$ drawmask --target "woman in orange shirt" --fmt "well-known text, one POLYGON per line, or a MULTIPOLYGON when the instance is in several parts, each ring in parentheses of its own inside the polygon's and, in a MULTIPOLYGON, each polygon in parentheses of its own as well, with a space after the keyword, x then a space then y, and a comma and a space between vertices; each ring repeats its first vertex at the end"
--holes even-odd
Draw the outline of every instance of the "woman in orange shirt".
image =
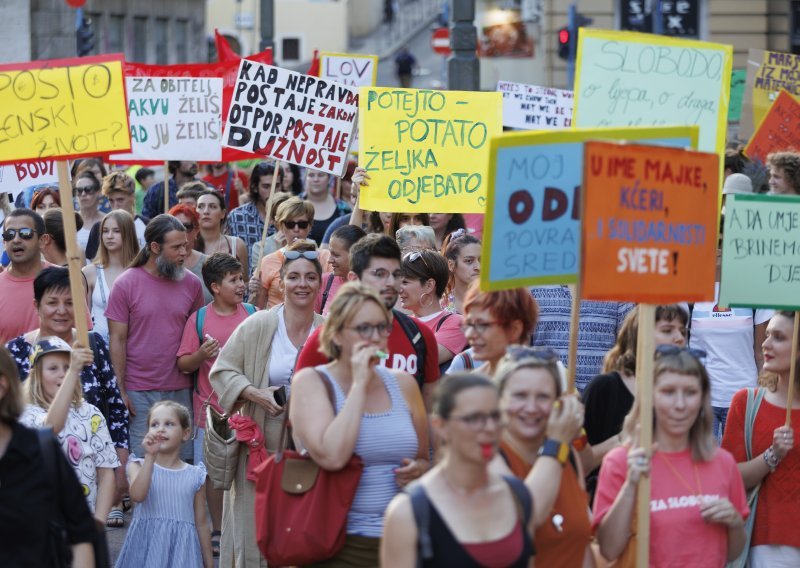
POLYGON ((530 474, 538 457, 546 455, 556 458, 563 466, 558 492, 554 495, 534 494, 538 501, 535 508, 547 507, 547 513, 539 518, 534 537, 537 552, 536 565, 545 566, 573 567, 594 566, 589 546, 591 535, 588 500, 579 463, 571 449, 570 442, 578 436, 583 420, 583 407, 575 397, 567 397, 561 402, 562 384, 556 352, 520 346, 511 346, 499 365, 494 379, 500 390, 500 405, 506 427, 501 438, 500 454, 515 477, 525 480, 530 489, 535 475, 530 474), (568 412, 572 414, 570 422, 550 420, 551 412, 568 412))

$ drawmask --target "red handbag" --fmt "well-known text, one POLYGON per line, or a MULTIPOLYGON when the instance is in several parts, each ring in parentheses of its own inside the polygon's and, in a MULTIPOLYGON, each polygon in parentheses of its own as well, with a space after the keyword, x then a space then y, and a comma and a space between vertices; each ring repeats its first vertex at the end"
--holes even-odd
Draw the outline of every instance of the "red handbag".
MULTIPOLYGON (((336 471, 326 471, 307 456, 286 448, 290 399, 286 404, 278 451, 257 469, 255 508, 256 535, 258 547, 270 566, 295 566, 315 563, 331 558, 341 550, 345 543, 347 518, 364 466, 360 458, 354 454, 343 469, 336 471)), ((335 401, 332 387, 326 378, 320 377, 325 386, 334 409, 335 401)))

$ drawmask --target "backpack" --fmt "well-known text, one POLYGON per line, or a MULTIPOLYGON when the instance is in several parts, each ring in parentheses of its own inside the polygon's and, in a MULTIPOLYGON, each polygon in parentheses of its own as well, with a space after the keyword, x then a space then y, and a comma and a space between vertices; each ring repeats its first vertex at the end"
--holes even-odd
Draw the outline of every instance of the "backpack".
POLYGON ((418 325, 408 316, 397 310, 392 310, 393 315, 397 321, 414 348, 417 358, 417 369, 414 375, 418 383, 420 390, 425 384, 424 373, 427 352, 426 343, 418 325))
MULTIPOLYGON (((197 334, 201 345, 203 342, 203 334, 202 332, 204 324, 205 316, 207 311, 208 305, 202 307, 197 311, 196 326, 197 334)), ((251 304, 247 303, 242 303, 243 306, 247 312, 248 317, 256 312, 257 310, 255 306, 251 304)))

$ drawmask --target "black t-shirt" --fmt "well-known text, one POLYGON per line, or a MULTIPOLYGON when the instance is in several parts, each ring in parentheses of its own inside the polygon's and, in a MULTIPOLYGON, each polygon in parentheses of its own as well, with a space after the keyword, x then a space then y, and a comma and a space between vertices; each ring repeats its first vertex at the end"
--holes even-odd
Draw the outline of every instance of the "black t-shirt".
POLYGON ((5 568, 40 567, 49 565, 47 544, 48 540, 48 521, 51 515, 51 503, 56 498, 56 506, 61 512, 68 535, 68 541, 72 544, 94 541, 95 527, 93 518, 77 478, 55 438, 53 438, 60 488, 55 492, 46 471, 37 432, 19 424, 13 424, 12 437, 6 452, 0 459, 0 545, 0 564, 5 568))

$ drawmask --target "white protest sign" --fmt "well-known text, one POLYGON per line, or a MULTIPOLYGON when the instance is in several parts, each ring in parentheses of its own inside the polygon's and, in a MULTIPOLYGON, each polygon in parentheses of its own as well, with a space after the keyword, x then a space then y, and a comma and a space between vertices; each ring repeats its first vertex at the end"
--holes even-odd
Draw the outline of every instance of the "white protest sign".
POLYGON ((340 176, 344 175, 358 110, 358 89, 338 83, 244 59, 240 63, 232 100, 223 135, 223 146, 268 157, 340 176))
POLYGON ((513 128, 529 130, 562 129, 571 127, 574 97, 572 91, 548 88, 504 81, 498 81, 497 91, 503 94, 503 126, 513 128))
POLYGON ((50 184, 58 187, 58 177, 54 160, 39 160, 35 161, 0 166, 0 193, 10 194, 9 202, 13 204, 19 193, 24 192, 28 187, 50 184))
MULTIPOLYGON (((377 82, 378 57, 373 55, 351 54, 321 52, 320 57, 320 78, 339 82, 349 86, 357 87, 366 86, 375 86, 377 82)), ((353 132, 353 138, 350 148, 350 153, 357 153, 359 146, 358 131, 353 132)))
POLYGON ((222 159, 221 130, 221 119, 223 78, 176 77, 125 77, 131 142, 131 153, 111 155, 110 161, 164 160, 184 160, 218 162, 222 159))

